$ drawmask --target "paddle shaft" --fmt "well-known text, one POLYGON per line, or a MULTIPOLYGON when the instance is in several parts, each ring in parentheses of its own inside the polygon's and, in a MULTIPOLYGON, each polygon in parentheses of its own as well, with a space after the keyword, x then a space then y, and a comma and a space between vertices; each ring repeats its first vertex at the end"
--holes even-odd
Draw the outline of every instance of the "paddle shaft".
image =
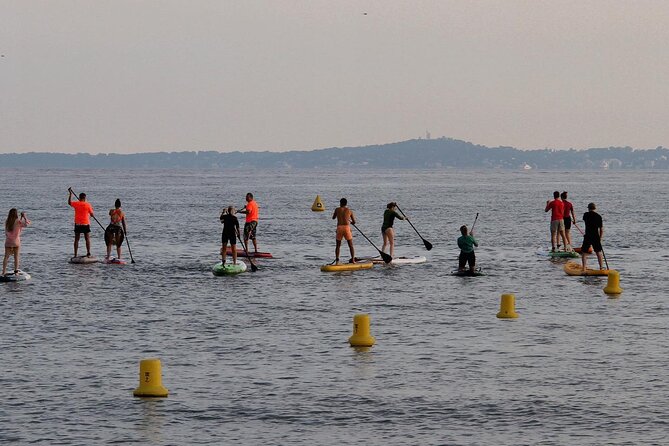
POLYGON ((257 272, 258 268, 253 262, 248 252, 247 245, 246 247, 246 242, 241 236, 239 230, 237 230, 237 236, 241 242, 242 245, 245 253, 249 262, 250 263, 252 272, 257 272))
POLYGON ((385 263, 389 263, 392 261, 392 257, 389 255, 380 250, 354 223, 351 223, 351 224, 373 247, 379 252, 385 263))
POLYGON ((479 214, 477 211, 475 218, 474 223, 473 222, 470 232, 469 230, 470 234, 472 234, 476 223, 479 215, 479 214))
POLYGON ((421 239, 423 242, 427 250, 431 250, 432 248, 432 244, 423 238, 422 236, 405 214, 398 205, 397 208, 417 234, 421 239))

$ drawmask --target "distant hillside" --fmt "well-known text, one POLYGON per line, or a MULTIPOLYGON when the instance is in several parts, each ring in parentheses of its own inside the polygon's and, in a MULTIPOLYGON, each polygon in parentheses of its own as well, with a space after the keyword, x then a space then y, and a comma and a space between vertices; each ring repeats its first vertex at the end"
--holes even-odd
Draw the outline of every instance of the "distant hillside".
POLYGON ((553 149, 531 150, 520 150, 509 147, 490 148, 455 139, 442 138, 433 140, 419 139, 387 144, 361 147, 331 148, 308 151, 272 152, 238 152, 224 153, 212 151, 168 152, 129 154, 73 154, 49 153, 0 154, 0 167, 76 168, 157 168, 220 169, 253 168, 318 168, 325 169, 333 167, 398 168, 450 168, 481 169, 492 168, 513 169, 530 168, 546 170, 561 169, 577 170, 582 169, 669 169, 669 149, 659 147, 655 149, 640 150, 627 147, 593 148, 585 150, 557 150, 553 149))

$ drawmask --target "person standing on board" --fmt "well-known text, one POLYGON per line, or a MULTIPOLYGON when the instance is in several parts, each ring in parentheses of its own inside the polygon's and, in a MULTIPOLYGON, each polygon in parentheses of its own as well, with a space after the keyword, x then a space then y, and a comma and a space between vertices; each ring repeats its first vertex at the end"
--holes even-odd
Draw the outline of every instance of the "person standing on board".
POLYGON ((393 226, 395 218, 402 220, 405 218, 396 211, 397 204, 395 202, 387 203, 387 208, 384 212, 383 217, 383 223, 381 228, 383 239, 382 251, 385 252, 387 244, 389 247, 389 253, 391 257, 394 257, 394 231, 393 226))
POLYGON ((257 202, 255 201, 252 193, 247 193, 245 198, 247 203, 243 208, 238 211, 238 213, 246 214, 246 219, 244 227, 244 243, 248 251, 248 240, 251 239, 253 243, 255 253, 258 253, 258 246, 256 238, 256 234, 258 222, 258 217, 259 211, 257 202))
POLYGON ((23 228, 27 227, 30 223, 24 212, 21 212, 20 217, 16 208, 11 208, 5 223, 5 248, 2 266, 2 276, 5 276, 8 262, 10 255, 14 255, 14 275, 18 274, 19 270, 20 256, 20 244, 21 246, 20 236, 23 228))
POLYGON ((347 206, 347 199, 343 197, 340 201, 340 207, 335 209, 332 218, 337 220, 335 259, 335 263, 339 264, 339 257, 342 239, 346 239, 349 247, 351 258, 349 262, 351 263, 355 263, 355 252, 352 239, 352 234, 350 224, 355 224, 355 217, 352 211, 347 206))
POLYGON ((457 240, 457 244, 461 251, 459 255, 459 262, 458 271, 463 272, 467 263, 469 265, 469 269, 472 274, 475 273, 475 266, 476 260, 474 247, 478 247, 478 243, 473 235, 473 230, 470 234, 466 225, 460 227, 461 236, 457 240))
POLYGON ((568 196, 567 191, 563 191, 560 196, 564 206, 563 213, 564 230, 566 238, 566 245, 565 247, 567 251, 573 251, 570 230, 572 223, 576 223, 576 220, 573 208, 573 204, 567 200, 568 196))
POLYGON ((74 194, 70 187, 68 198, 68 204, 74 208, 74 221, 75 225, 74 230, 75 234, 74 245, 74 257, 77 257, 80 235, 84 234, 87 253, 87 257, 90 257, 90 216, 94 216, 94 213, 92 205, 86 201, 86 194, 82 192, 79 195, 79 201, 72 201, 72 197, 74 194))
POLYGON ((600 270, 604 269, 603 264, 603 249, 601 244, 601 240, 603 237, 604 231, 602 217, 595 211, 596 207, 595 203, 588 203, 588 212, 584 213, 582 220, 585 226, 585 232, 583 242, 581 249, 582 268, 585 270, 590 248, 591 247, 597 256, 600 270))
POLYGON ((110 259, 112 248, 115 244, 117 252, 117 259, 121 260, 121 250, 125 235, 127 231, 126 224, 125 215, 121 208, 121 203, 120 199, 115 199, 115 208, 109 210, 110 219, 110 223, 105 230, 104 238, 107 250, 105 258, 110 259))
POLYGON ((233 264, 237 264, 237 260, 236 237, 240 230, 238 218, 235 215, 235 210, 233 206, 229 206, 226 210, 224 210, 220 216, 220 221, 223 225, 223 228, 221 238, 221 252, 222 263, 224 266, 226 262, 227 244, 230 243, 232 255, 233 260, 233 264))
POLYGON ((566 239, 564 231, 564 224, 563 217, 564 205, 560 197, 560 192, 556 190, 553 194, 554 199, 546 202, 545 212, 551 211, 551 222, 550 226, 551 238, 552 252, 555 252, 556 248, 556 243, 559 247, 559 237, 561 236, 563 240, 563 243, 566 243, 566 239))

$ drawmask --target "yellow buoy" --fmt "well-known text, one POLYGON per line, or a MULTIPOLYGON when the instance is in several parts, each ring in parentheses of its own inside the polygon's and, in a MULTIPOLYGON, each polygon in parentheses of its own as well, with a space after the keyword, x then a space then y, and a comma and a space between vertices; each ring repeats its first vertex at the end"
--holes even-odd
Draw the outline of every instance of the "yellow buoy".
POLYGON ((168 391, 162 384, 161 367, 161 363, 159 359, 152 358, 150 359, 144 359, 140 361, 139 386, 138 388, 134 390, 133 395, 137 397, 168 397, 168 391))
POLYGON ((500 310, 497 314, 497 318, 517 318, 518 314, 515 311, 515 296, 512 294, 503 294, 501 297, 500 310))
POLYGON ((355 314, 353 321, 353 335, 349 339, 350 345, 354 347, 371 347, 375 342, 375 338, 370 333, 370 316, 367 314, 355 314))
POLYGON ((607 294, 621 294, 623 290, 620 286, 619 272, 615 270, 609 270, 607 284, 602 290, 607 294))
POLYGON ((319 194, 317 195, 313 204, 311 208, 312 211, 317 212, 324 211, 325 209, 324 204, 321 199, 319 194))

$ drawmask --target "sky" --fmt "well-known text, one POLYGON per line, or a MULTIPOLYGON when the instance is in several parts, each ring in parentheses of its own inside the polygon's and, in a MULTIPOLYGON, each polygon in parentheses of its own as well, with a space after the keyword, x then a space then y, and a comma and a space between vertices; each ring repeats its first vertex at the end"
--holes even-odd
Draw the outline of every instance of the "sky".
POLYGON ((511 146, 523 149, 628 146, 645 149, 669 145, 669 2, 665 0, 493 0, 398 1, 394 0, 232 0, 94 0, 68 1, 0 0, 0 153, 37 151, 107 153, 201 150, 232 151, 282 151, 379 144, 423 137, 451 137, 489 146, 511 146))

